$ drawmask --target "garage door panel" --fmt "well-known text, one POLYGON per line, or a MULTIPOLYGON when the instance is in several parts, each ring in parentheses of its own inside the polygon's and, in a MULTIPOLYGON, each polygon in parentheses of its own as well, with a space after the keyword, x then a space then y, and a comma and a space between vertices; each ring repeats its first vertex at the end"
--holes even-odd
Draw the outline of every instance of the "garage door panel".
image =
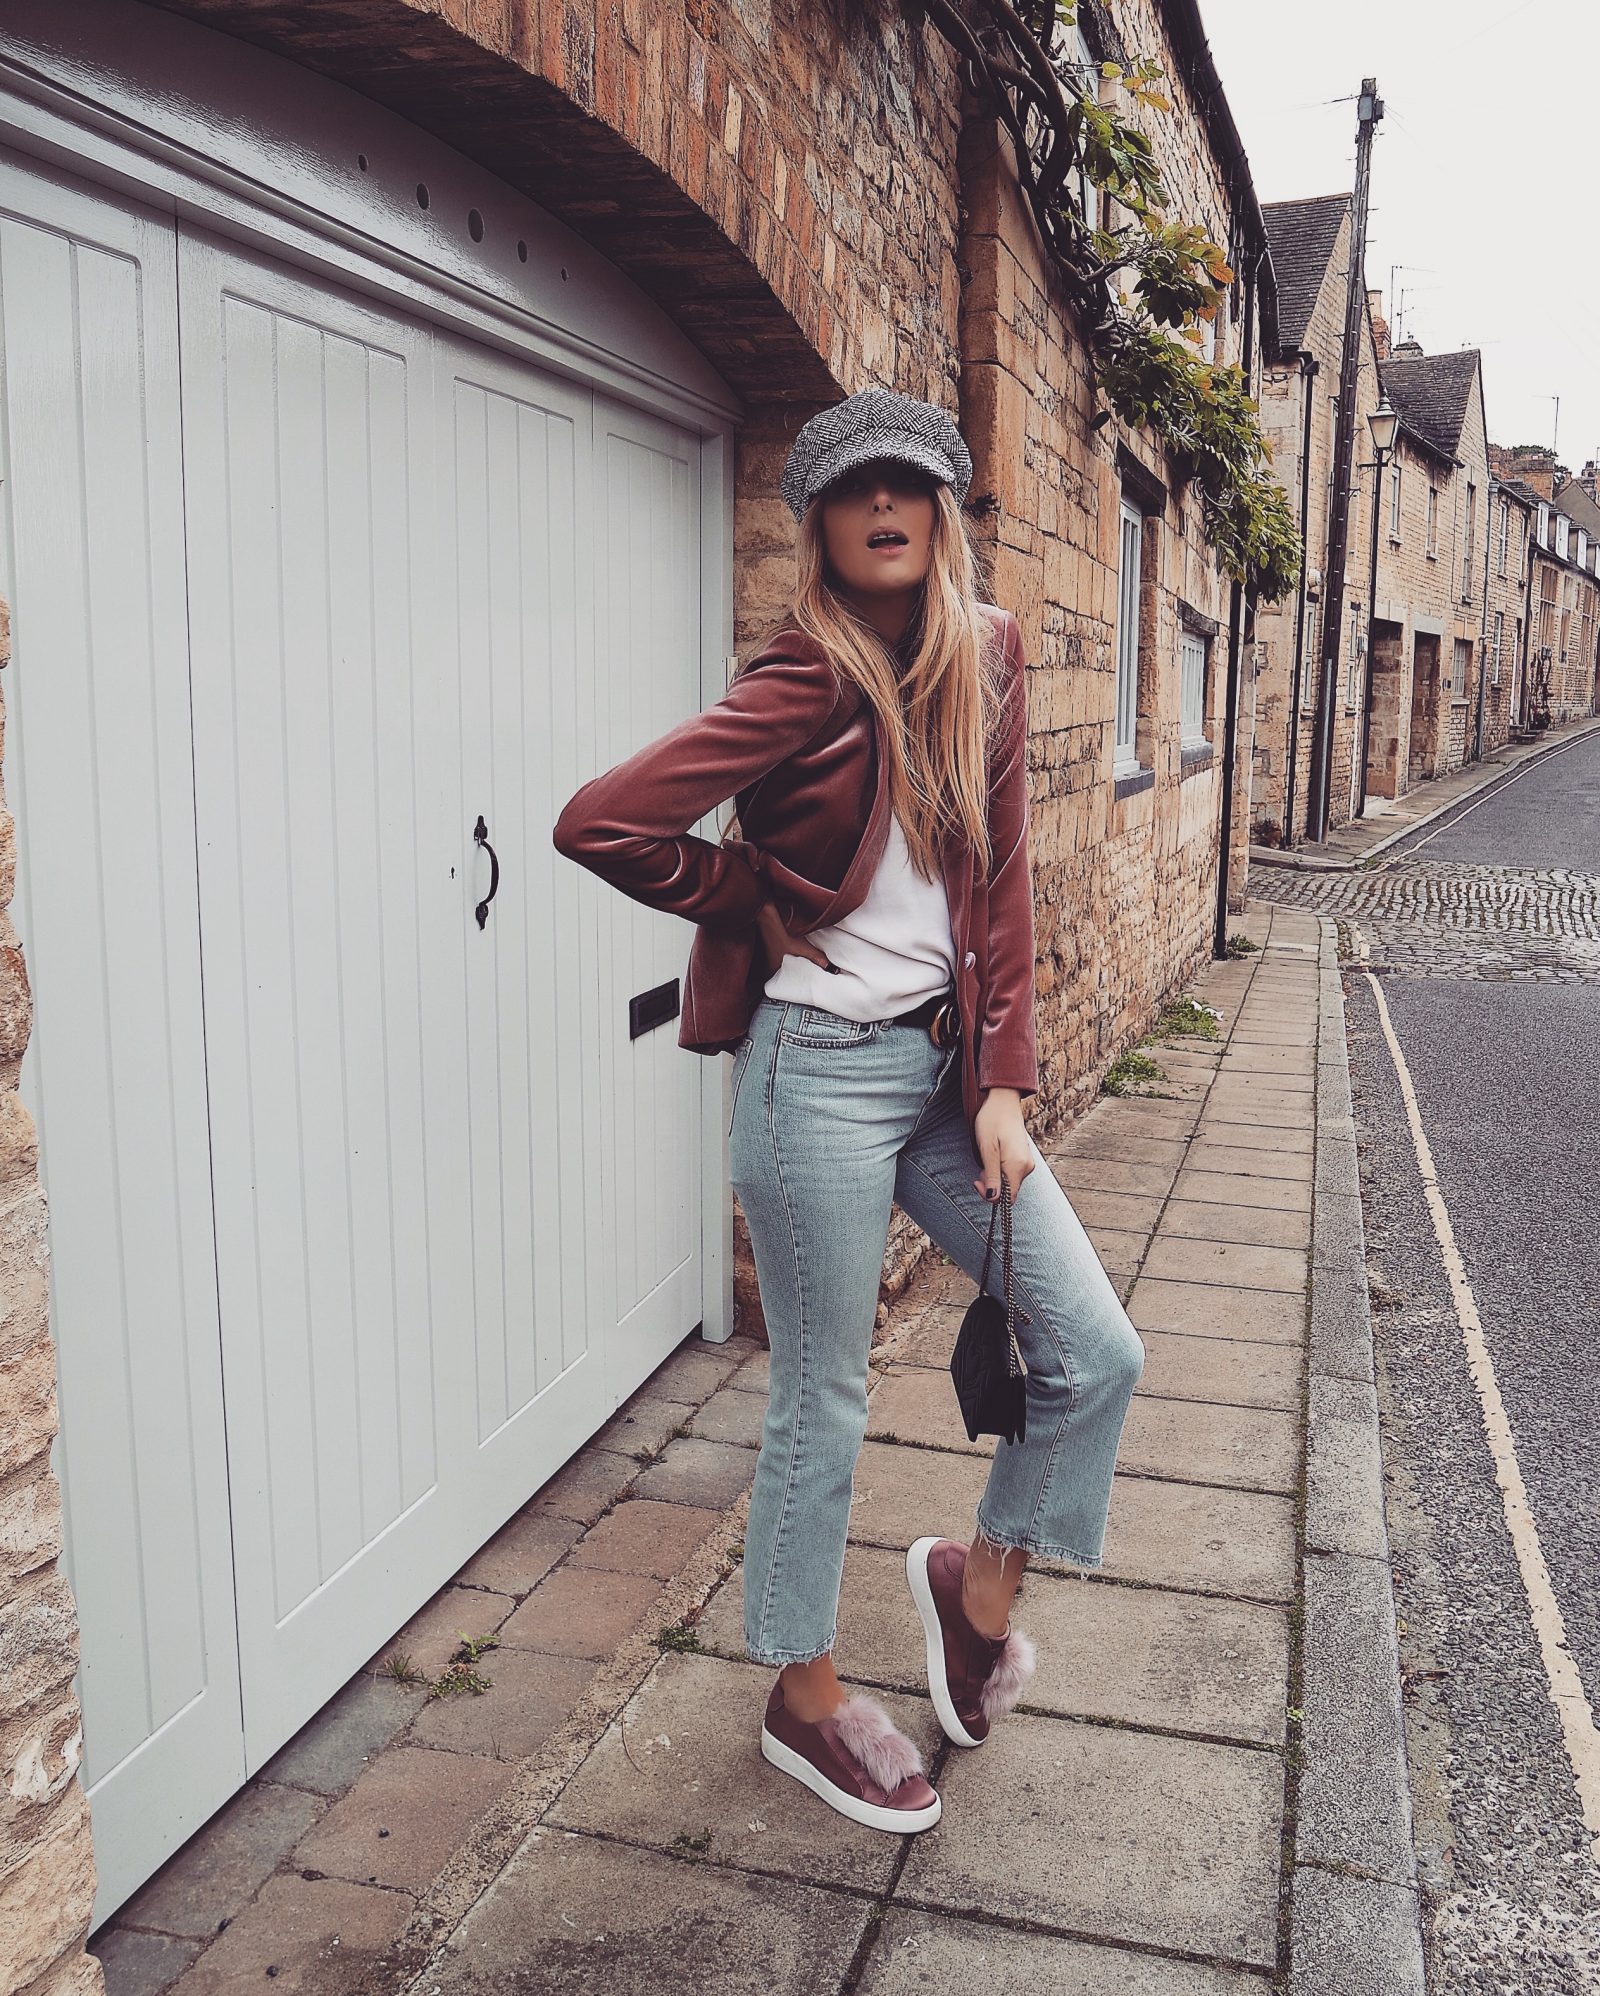
POLYGON ((450 1559, 453 1528, 442 1485, 459 1363, 445 1348, 460 1313, 435 1308, 429 1254, 450 1222, 429 1204, 423 1056, 442 1066, 440 1098, 460 1100, 448 995, 428 983, 424 961, 454 923, 440 835, 416 776, 420 745, 435 740, 439 677, 420 670, 427 610, 419 606, 433 467, 429 337, 201 239, 183 243, 185 395, 196 679, 194 705, 220 1278, 238 1562, 271 1582, 241 1606, 246 1719, 253 1757, 272 1749, 324 1696, 332 1657, 359 1663, 414 1606, 419 1577, 450 1559))
MULTIPOLYGON (((701 1319, 700 1065, 677 1048, 675 1023, 629 1039, 629 998, 682 975, 688 931, 682 921, 613 894, 606 905, 601 1047, 603 1122, 607 1132, 605 1205, 613 1248, 617 1398, 626 1394, 701 1319)), ((597 609, 602 738, 596 744, 596 768, 612 766, 700 707, 699 442, 669 425, 599 398, 597 404, 598 540, 608 566, 597 609)))
POLYGON ((507 1505, 532 1491, 538 1459, 592 1431, 606 1413, 595 1341, 603 1326, 593 1303, 591 1202, 584 1197, 590 1151, 583 1074, 585 960, 578 933, 579 907, 548 836, 572 759, 578 701, 587 697, 586 466, 592 429, 589 396, 465 346, 441 342, 441 405, 451 412, 452 623, 460 691, 462 827, 483 817, 500 865, 499 886, 481 929, 470 910, 488 890, 489 860, 469 849, 463 923, 472 1165, 475 1367, 480 1461, 504 1461, 506 1478, 483 1486, 507 1505))
POLYGON ((0 419, 5 441, 0 587, 13 608, 13 659, 7 678, 6 792, 19 823, 15 915, 36 1007, 20 1090, 39 1127, 41 1173, 49 1204, 50 1314, 57 1359, 67 1570, 79 1612, 82 1659, 77 1679, 102 1910, 116 1903, 224 1800, 244 1775, 210 1207, 188 704, 174 247, 171 224, 0 152, 0 419))

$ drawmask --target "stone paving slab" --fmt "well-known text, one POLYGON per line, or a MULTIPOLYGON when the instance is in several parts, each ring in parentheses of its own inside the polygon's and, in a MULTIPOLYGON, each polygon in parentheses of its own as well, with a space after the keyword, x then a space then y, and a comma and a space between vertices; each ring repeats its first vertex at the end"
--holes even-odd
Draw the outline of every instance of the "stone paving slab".
POLYGON ((571 1555, 571 1565, 668 1578, 680 1568, 697 1545, 720 1520, 720 1512, 681 1504, 630 1498, 619 1504, 588 1532, 571 1555))
MULTIPOLYGON (((753 1448, 703 1439, 693 1435, 672 1440, 658 1461, 645 1469, 633 1487, 633 1497, 721 1510, 734 1503, 753 1479, 756 1458, 753 1448)), ((761 1406, 751 1395, 730 1396, 757 1407, 761 1406)))
POLYGON ((1287 1345, 1160 1332, 1141 1333, 1145 1349, 1145 1367, 1136 1392, 1143 1397, 1173 1398, 1294 1411, 1301 1405, 1302 1356, 1298 1350, 1287 1345))
POLYGON ((769 1389, 770 1351, 763 1348, 742 1363, 728 1379, 726 1386, 730 1389, 765 1397, 769 1389))
POLYGON ((359 1883, 387 1885, 418 1893, 430 1883, 466 1835, 473 1821, 494 1802, 516 1774, 515 1764, 491 1758, 403 1746, 380 1755, 297 1848, 298 1864, 359 1883))
POLYGON ((94 1935, 88 1949, 100 1963, 108 1996, 164 1996, 199 1952, 201 1943, 107 1924, 94 1935))
POLYGON ((593 1677, 595 1664, 587 1660, 564 1658, 508 1646, 485 1651, 475 1667, 491 1688, 479 1694, 468 1692, 429 1700, 419 1713, 406 1736, 410 1745, 448 1749, 454 1753, 512 1759, 532 1754, 562 1725, 593 1677))
MULTIPOLYGON (((759 1722, 776 1672, 769 1668, 708 1655, 667 1653, 570 1781, 548 1818, 555 1826, 627 1839, 667 1851, 696 1850, 712 1863, 728 1863, 819 1883, 877 1892, 887 1884, 899 1856, 899 1840, 851 1823, 766 1763, 759 1751, 759 1722)), ((898 1725, 930 1756, 942 1735, 928 1701, 891 1696, 883 1700, 898 1725)))
POLYGON ((1302 1180, 1277 1174, 1219 1172, 1201 1167, 1185 1167, 1174 1182, 1173 1200, 1248 1206, 1309 1216, 1312 1208, 1312 1185, 1302 1180))
POLYGON ((366 1976, 401 1929, 415 1902, 409 1894, 333 1879, 306 1879, 292 1872, 271 1878, 255 1901, 238 1914, 195 1966, 176 1983, 171 1996, 237 1996, 243 1989, 270 1988, 275 1996, 355 1996, 366 1976))
POLYGON ((1124 1136, 1117 1134, 1109 1124, 1100 1124, 1082 1134, 1072 1133, 1045 1155, 1054 1161, 1095 1158, 1178 1168, 1183 1164, 1188 1148, 1188 1139, 1124 1136))
MULTIPOLYGON (((1229 1120, 1224 1117, 1208 1117, 1197 1134, 1201 1142, 1233 1149, 1266 1151, 1276 1157, 1313 1157, 1315 1146, 1314 1129, 1308 1124, 1292 1129, 1229 1120)), ((1187 1157, 1188 1169, 1204 1169, 1190 1153, 1187 1157)))
POLYGON ((1208 1123, 1190 1150, 1187 1171, 1191 1172, 1302 1184, 1309 1189, 1314 1177, 1314 1160, 1309 1144, 1304 1150, 1289 1150, 1276 1143, 1260 1146, 1242 1141, 1235 1131, 1248 1127, 1208 1123))
POLYGON ((1156 1240, 1178 1238, 1308 1250, 1311 1239, 1310 1213, 1236 1202, 1212 1202, 1173 1197, 1163 1209, 1156 1240))
POLYGON ((689 1424, 691 1435, 711 1441, 752 1448, 759 1447, 768 1383, 768 1364, 762 1363, 759 1394, 738 1384, 744 1368, 724 1387, 711 1396, 689 1424))
POLYGON ((226 1918, 255 1893, 328 1806, 321 1797, 299 1789, 261 1782, 237 1794, 121 1907, 118 1918, 129 1926, 152 1929, 181 1938, 208 1940, 226 1918))
POLYGON ((522 1596, 529 1592, 568 1552, 584 1528, 576 1521, 533 1509, 525 1509, 515 1515, 456 1575, 457 1584, 479 1587, 507 1596, 522 1596))
POLYGON ((1305 1254, 1296 1250, 1179 1239, 1156 1236, 1142 1267, 1142 1274, 1170 1280, 1278 1291, 1304 1297, 1307 1276, 1305 1254))
POLYGON ((1149 1236, 1143 1233, 1091 1226, 1085 1230, 1106 1273, 1113 1278, 1132 1278, 1138 1273, 1149 1245, 1149 1236))
POLYGON ((1307 1335, 1304 1297, 1281 1291, 1260 1291, 1242 1287, 1158 1279, 1146 1273, 1135 1285, 1128 1300, 1129 1315, 1139 1331, 1159 1331, 1293 1344, 1301 1344, 1307 1335))
POLYGON ((405 1685, 392 1678, 360 1671, 261 1770, 261 1779, 333 1796, 347 1789, 371 1758, 388 1745, 419 1712, 427 1697, 426 1686, 405 1685))
POLYGON ((1264 1996, 1265 1986, 1256 1976, 1163 1957, 1146 1952, 1070 1941, 1032 1932, 890 1906, 858 1986, 859 1996, 1264 1996))
POLYGON ((1133 1194, 1159 1199, 1166 1197, 1175 1176, 1175 1168, 1162 1163, 1137 1163, 1087 1155, 1074 1155, 1052 1165, 1056 1177, 1070 1197, 1081 1192, 1133 1194))
MULTIPOLYGON (((856 1461, 849 1530, 851 1541, 904 1549, 925 1533, 956 1534, 969 1529, 990 1470, 990 1461, 977 1452, 937 1455, 935 1477, 931 1479, 922 1452, 867 1439, 856 1461)), ((944 1386, 953 1398, 953 1388, 946 1376, 944 1386)))
POLYGON ((1298 1487, 1300 1440, 1298 1416, 1279 1411, 1135 1396, 1126 1417, 1117 1458, 1118 1469, 1126 1472, 1292 1493, 1298 1487))
POLYGON ((1162 1197, 1115 1191, 1079 1189, 1068 1192, 1069 1202, 1086 1229, 1110 1230, 1147 1235, 1154 1229, 1163 1207, 1162 1197))
POLYGON ((653 1381, 645 1386, 601 1430, 595 1439, 597 1446, 639 1459, 646 1459, 658 1453, 680 1426, 687 1423, 695 1411, 694 1405, 667 1398, 651 1390, 653 1381))
POLYGON ((1204 1126, 1218 1123, 1243 1124, 1263 1128, 1296 1130, 1309 1137, 1314 1129, 1312 1110, 1314 1096, 1310 1091, 1295 1097, 1292 1106, 1270 1105, 1260 1100, 1260 1092, 1240 1091, 1226 1098, 1208 1100, 1201 1134, 1205 1134, 1204 1126))
MULTIPOLYGON (((1037 1570, 1027 1575, 1012 1614, 1036 1645, 1039 1664, 1023 1701, 1030 1710, 1274 1744, 1283 1742, 1288 1674, 1288 1624, 1283 1610, 1143 1587, 1090 1583, 1085 1578, 1037 1570)), ((851 1547, 841 1590, 838 1668, 852 1680, 924 1694, 926 1689, 925 1641, 898 1551, 851 1547)), ((743 1658, 742 1574, 736 1571, 718 1590, 694 1627, 705 1647, 731 1659, 743 1658)))
POLYGON ((435 1678, 447 1665, 464 1636, 476 1637, 494 1633, 516 1605, 512 1596, 450 1584, 438 1591, 363 1667, 376 1672, 387 1657, 408 1655, 414 1667, 435 1678))
POLYGON ((1284 1763, 1271 1753, 1013 1713, 976 1754, 951 1755, 942 1774, 944 1814, 938 1827, 913 1840, 897 1894, 900 1900, 954 1912, 990 1912, 1087 1937, 1143 1942, 1265 1967, 1275 1965, 1284 1763))
POLYGON ((992 1457, 996 1438, 981 1435, 975 1443, 968 1441, 950 1376, 928 1367, 893 1367, 869 1397, 868 1440, 897 1439, 917 1446, 992 1457))
POLYGON ((550 1655, 598 1660, 611 1654, 639 1622, 661 1591, 654 1577, 567 1566, 557 1571, 538 1587, 498 1631, 502 1646, 537 1650, 550 1655))
POLYGON ((537 1828, 431 1965, 424 1986, 428 1996, 635 1996, 692 1989, 700 1996, 818 1996, 839 1987, 872 1912, 870 1901, 575 1834, 537 1828))
POLYGON ((1298 1586, 1293 1500, 1285 1496, 1122 1474, 1116 1477, 1101 1572, 1107 1577, 1272 1602, 1291 1602, 1298 1586))
POLYGON ((593 1525, 638 1474, 639 1465, 633 1457, 590 1445, 565 1465, 536 1495, 529 1508, 535 1511, 573 1520, 585 1527, 593 1525))
POLYGON ((923 1366, 948 1370, 963 1312, 958 1306, 940 1306, 928 1311, 895 1347, 894 1360, 896 1366, 923 1366))

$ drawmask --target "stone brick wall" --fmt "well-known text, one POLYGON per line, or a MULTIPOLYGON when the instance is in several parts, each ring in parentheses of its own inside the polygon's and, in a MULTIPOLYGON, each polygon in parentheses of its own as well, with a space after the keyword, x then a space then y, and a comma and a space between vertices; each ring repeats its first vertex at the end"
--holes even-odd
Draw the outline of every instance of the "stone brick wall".
MULTIPOLYGON (((1306 552, 1307 574, 1320 578, 1315 589, 1308 585, 1302 625, 1298 593, 1258 612, 1257 631, 1264 648, 1264 663, 1256 691, 1255 751, 1252 778, 1252 819, 1255 838, 1266 844, 1292 843, 1303 835, 1306 825, 1328 566, 1329 519, 1351 226, 1347 215, 1339 229, 1304 336, 1304 347, 1318 365, 1309 379, 1295 359, 1276 360, 1263 371, 1262 425, 1272 449, 1274 472, 1299 520, 1304 459, 1309 458, 1306 552), (1294 825, 1287 827, 1290 728, 1295 736, 1294 825), (1301 659, 1299 708, 1291 713, 1297 640, 1301 659), (1307 449, 1304 408, 1311 397, 1310 441, 1307 449)), ((1364 629, 1370 570, 1372 472, 1356 470, 1352 492, 1333 710, 1332 768, 1329 784, 1329 824, 1334 827, 1349 820, 1363 676, 1350 670, 1351 625, 1364 629)), ((1364 312, 1358 374, 1354 462, 1358 467, 1372 457, 1367 417, 1379 400, 1375 349, 1369 319, 1364 312)))
POLYGON ((1487 620, 1484 663, 1483 751, 1486 756, 1504 744, 1518 718, 1527 610, 1527 565, 1531 510, 1513 494, 1494 493, 1489 553, 1487 620), (1501 555, 1501 509, 1504 502, 1505 550, 1501 555), (1496 657, 1496 615, 1501 619, 1498 652, 1496 657))
MULTIPOLYGON (((62 1544, 61 1494, 48 1457, 57 1428, 54 1351, 48 1327, 46 1219, 32 1121, 18 1094, 18 1076, 31 1025, 31 1000, 25 966, 9 914, 17 870, 14 820, 0 798, 0 1988, 27 1996, 93 1996, 104 1989, 98 1963, 82 1950, 96 1885, 86 1797, 79 1774, 84 1741, 72 1683, 78 1662, 77 1614, 59 1562, 62 1544)), ((0 600, 0 668, 9 662, 9 618, 0 600)), ((0 754, 6 715, 0 698, 0 754)))

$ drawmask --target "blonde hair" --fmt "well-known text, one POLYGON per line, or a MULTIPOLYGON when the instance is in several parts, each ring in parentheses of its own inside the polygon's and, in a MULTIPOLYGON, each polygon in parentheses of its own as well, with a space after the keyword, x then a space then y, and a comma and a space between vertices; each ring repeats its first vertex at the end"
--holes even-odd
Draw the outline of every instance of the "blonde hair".
POLYGON ((998 722, 1002 694, 1001 647, 993 641, 983 607, 988 598, 986 564, 950 487, 940 481, 933 488, 935 507, 927 575, 907 632, 915 648, 903 675, 888 644, 835 589, 828 577, 820 495, 807 508, 798 533, 796 590, 789 610, 762 642, 795 627, 817 641, 842 677, 856 684, 875 711, 886 750, 891 805, 904 828, 912 861, 927 880, 939 878, 939 853, 945 837, 953 834, 972 849, 985 876, 992 862, 987 821, 987 745, 998 722))

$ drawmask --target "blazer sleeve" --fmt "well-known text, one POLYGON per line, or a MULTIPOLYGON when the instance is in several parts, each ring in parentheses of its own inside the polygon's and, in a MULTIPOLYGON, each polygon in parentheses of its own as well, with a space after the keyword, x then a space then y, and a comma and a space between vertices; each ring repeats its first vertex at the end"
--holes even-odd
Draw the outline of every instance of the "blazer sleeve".
POLYGON ((565 804, 552 830, 555 847, 637 901, 719 931, 747 927, 770 894, 745 845, 720 846, 691 833, 688 828, 806 743, 828 719, 840 691, 832 665, 822 650, 796 631, 775 638, 721 699, 580 787, 565 804))
POLYGON ((1024 1096, 1037 1092, 1038 1078, 1034 1014, 1035 974, 1035 933, 1029 841, 1027 762, 1028 738, 1026 676, 1020 629, 1014 616, 1007 612, 1005 649, 1008 671, 989 789, 989 828, 993 855, 988 891, 988 981, 978 1047, 979 1087, 1011 1086, 1024 1096))

